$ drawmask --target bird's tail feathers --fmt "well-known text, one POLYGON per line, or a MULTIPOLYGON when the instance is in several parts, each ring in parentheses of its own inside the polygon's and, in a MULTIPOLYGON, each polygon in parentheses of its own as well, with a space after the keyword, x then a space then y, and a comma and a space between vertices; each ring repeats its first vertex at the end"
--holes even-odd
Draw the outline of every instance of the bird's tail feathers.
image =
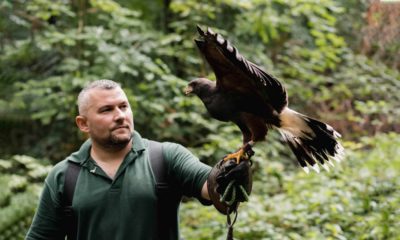
POLYGON ((309 166, 318 173, 320 170, 318 163, 329 172, 329 165, 334 166, 332 160, 339 162, 344 158, 344 150, 341 144, 336 139, 341 137, 339 133, 335 131, 332 127, 324 123, 301 114, 289 108, 285 108, 280 115, 281 124, 279 131, 297 158, 299 163, 306 173, 309 173, 309 166))

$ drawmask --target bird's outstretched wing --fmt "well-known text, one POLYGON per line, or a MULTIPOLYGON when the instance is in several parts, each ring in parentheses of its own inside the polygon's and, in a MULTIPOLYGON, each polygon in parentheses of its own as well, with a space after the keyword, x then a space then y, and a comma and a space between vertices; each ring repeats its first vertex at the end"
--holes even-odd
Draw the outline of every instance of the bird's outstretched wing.
POLYGON ((242 94, 245 96, 257 96, 263 104, 268 104, 276 111, 280 113, 284 107, 288 104, 287 94, 285 89, 279 81, 271 75, 262 70, 259 66, 245 59, 238 51, 238 50, 219 34, 215 33, 209 28, 204 32, 199 26, 197 28, 201 38, 195 40, 197 46, 215 73, 217 80, 217 88, 227 92, 242 94))

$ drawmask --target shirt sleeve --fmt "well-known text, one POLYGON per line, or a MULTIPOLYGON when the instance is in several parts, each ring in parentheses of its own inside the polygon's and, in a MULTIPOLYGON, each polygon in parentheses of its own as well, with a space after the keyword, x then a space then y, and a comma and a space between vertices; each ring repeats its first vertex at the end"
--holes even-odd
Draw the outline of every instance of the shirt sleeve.
POLYGON ((54 168, 52 174, 51 172, 46 179, 44 187, 41 194, 38 207, 29 230, 25 239, 28 240, 63 240, 65 236, 63 229, 62 219, 63 213, 60 202, 60 198, 58 192, 58 188, 54 181, 54 168))
POLYGON ((211 170, 211 167, 203 163, 187 149, 181 145, 173 143, 163 143, 163 151, 164 157, 167 163, 168 172, 169 176, 173 177, 181 188, 184 195, 191 197, 197 197, 202 203, 201 191, 203 186, 206 181, 209 174, 211 170))

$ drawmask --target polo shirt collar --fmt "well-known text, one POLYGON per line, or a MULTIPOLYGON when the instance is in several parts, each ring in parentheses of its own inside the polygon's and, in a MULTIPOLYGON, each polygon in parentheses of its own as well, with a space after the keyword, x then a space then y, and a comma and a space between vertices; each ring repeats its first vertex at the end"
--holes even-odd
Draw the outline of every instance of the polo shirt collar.
POLYGON ((138 132, 134 131, 133 134, 133 143, 132 148, 134 152, 140 152, 144 150, 145 150, 145 148, 142 137, 141 136, 138 132))
MULTIPOLYGON (((92 143, 91 139, 89 138, 83 143, 78 151, 70 155, 66 160, 81 164, 82 165, 89 159, 90 155, 90 151, 92 143)), ((145 150, 145 145, 143 144, 143 140, 139 133, 135 131, 133 133, 132 141, 133 139, 132 150, 133 152, 138 153, 143 152, 141 151, 145 150)))

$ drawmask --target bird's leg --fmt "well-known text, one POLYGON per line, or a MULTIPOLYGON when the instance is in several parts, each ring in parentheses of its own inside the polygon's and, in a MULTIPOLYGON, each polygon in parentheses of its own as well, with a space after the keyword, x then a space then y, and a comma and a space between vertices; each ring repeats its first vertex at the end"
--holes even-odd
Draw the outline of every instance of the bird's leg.
POLYGON ((245 143, 239 150, 233 153, 227 155, 224 159, 224 161, 227 161, 231 159, 236 159, 236 163, 239 164, 241 160, 247 160, 254 154, 251 149, 254 144, 253 140, 249 142, 245 143))

